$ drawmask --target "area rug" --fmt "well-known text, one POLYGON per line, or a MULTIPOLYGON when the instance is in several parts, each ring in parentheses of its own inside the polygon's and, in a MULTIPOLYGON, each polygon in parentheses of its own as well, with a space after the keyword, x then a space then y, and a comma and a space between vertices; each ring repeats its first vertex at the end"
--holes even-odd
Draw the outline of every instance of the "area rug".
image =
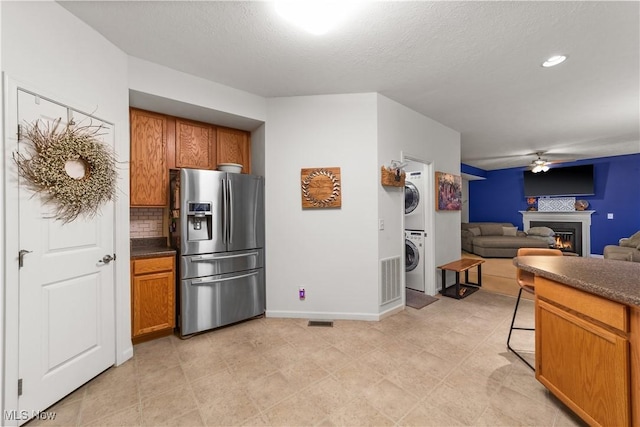
POLYGON ((422 292, 416 291, 410 289, 406 289, 406 305, 416 309, 420 309, 438 300, 437 298, 427 295, 422 292))

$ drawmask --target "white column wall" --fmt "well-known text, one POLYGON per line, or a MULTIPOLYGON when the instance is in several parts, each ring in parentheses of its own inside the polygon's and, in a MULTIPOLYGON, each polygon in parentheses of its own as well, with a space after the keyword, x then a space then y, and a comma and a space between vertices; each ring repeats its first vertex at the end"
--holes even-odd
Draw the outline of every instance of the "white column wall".
MULTIPOLYGON (((434 164, 433 170, 460 175, 460 137, 459 133, 384 96, 378 94, 378 166, 386 164, 392 159, 399 160, 401 152, 434 164)), ((382 259, 404 253, 403 217, 404 213, 404 193, 380 186, 378 188, 379 199, 378 216, 385 219, 385 230, 380 232, 378 240, 379 248, 378 258, 382 259)), ((453 212, 432 212, 434 220, 434 253, 430 254, 434 260, 434 267, 460 258, 461 248, 460 211, 453 212)), ((434 275, 439 290, 440 276, 435 269, 430 274, 434 275)))
POLYGON ((270 99, 268 103, 265 164, 266 168, 266 224, 267 315, 275 317, 294 317, 323 319, 355 319, 374 320, 378 318, 377 205, 379 178, 377 170, 376 94, 347 95, 308 96, 270 99), (314 167, 340 167, 342 183, 342 207, 331 209, 301 209, 300 169, 314 167), (304 301, 299 301, 297 289, 304 285, 307 295, 304 301))

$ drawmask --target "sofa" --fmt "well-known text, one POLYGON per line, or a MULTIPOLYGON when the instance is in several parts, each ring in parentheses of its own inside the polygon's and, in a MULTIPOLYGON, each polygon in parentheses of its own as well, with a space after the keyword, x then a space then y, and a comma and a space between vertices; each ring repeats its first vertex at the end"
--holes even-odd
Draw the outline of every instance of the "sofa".
POLYGON ((488 258, 510 258, 515 257, 519 248, 527 247, 542 248, 549 248, 553 241, 551 238, 553 231, 545 227, 539 227, 530 230, 536 235, 529 235, 522 231, 517 230, 517 227, 510 223, 487 222, 461 223, 461 236, 462 250, 477 255, 488 258))
POLYGON ((604 247, 603 255, 605 259, 622 260, 636 262, 640 262, 640 230, 628 238, 621 238, 618 245, 608 245, 604 247))

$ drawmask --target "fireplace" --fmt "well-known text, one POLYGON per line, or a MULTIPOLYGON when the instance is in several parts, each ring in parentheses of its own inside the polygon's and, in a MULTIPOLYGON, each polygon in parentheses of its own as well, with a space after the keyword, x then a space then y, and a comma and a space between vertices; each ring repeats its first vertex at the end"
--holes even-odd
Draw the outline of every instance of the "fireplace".
POLYGON ((555 243, 551 246, 554 248, 559 249, 564 252, 576 253, 582 257, 582 224, 579 222, 562 222, 540 221, 530 221, 530 227, 547 227, 555 231, 555 243))
POLYGON ((559 212, 535 211, 519 211, 523 216, 523 230, 525 231, 534 226, 546 226, 552 229, 557 235, 554 245, 567 252, 573 252, 584 257, 589 257, 591 253, 590 238, 591 216, 595 211, 586 211, 563 211, 559 212), (573 249, 568 249, 570 245, 573 249))

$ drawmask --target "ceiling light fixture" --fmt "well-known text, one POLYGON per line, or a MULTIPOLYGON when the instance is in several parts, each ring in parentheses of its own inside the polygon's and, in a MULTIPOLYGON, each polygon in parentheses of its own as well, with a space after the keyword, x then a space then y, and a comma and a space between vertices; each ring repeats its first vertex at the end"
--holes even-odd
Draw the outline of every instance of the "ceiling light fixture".
POLYGON ((546 172, 550 169, 549 168, 547 165, 543 165, 537 164, 532 170, 533 173, 546 172))
POLYGON ((567 59, 567 56, 563 55, 558 55, 548 58, 544 63, 543 61, 542 66, 547 68, 555 66, 563 62, 567 59))
POLYGON ((276 11, 285 19, 299 27, 313 34, 318 35, 324 34, 336 26, 339 22, 343 21, 356 5, 356 2, 350 1, 327 1, 306 0, 302 1, 276 1, 275 4, 276 11))

